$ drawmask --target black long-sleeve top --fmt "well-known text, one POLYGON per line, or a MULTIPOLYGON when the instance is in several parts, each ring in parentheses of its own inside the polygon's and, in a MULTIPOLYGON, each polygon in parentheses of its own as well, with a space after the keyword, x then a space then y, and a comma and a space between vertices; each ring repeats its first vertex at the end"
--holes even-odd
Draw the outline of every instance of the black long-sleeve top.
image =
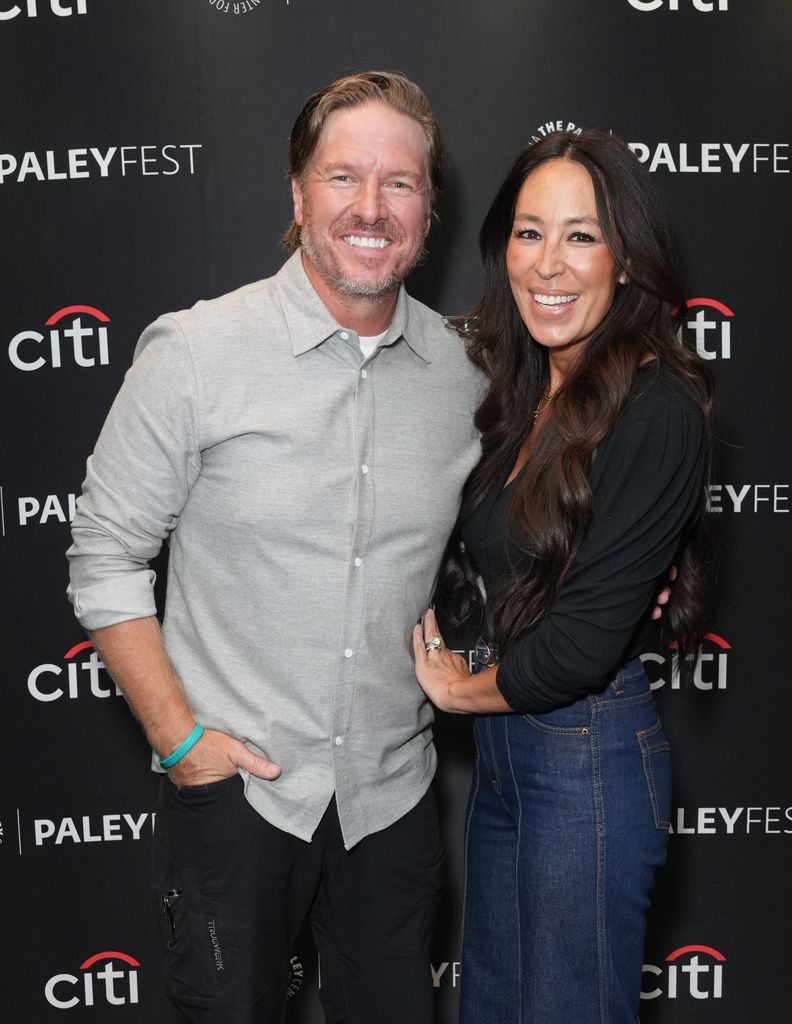
MULTIPOLYGON (((564 577, 552 607, 535 627, 519 635, 503 654, 496 677, 497 686, 512 709, 525 713, 543 713, 601 689, 619 666, 643 651, 655 596, 696 513, 702 490, 704 465, 703 416, 682 382, 651 362, 640 369, 622 417, 599 446, 588 477, 593 496, 591 522, 586 538, 564 577)), ((517 553, 510 546, 504 530, 512 485, 504 486, 512 465, 504 465, 504 472, 484 500, 461 527, 464 542, 490 596, 506 576, 517 553)))

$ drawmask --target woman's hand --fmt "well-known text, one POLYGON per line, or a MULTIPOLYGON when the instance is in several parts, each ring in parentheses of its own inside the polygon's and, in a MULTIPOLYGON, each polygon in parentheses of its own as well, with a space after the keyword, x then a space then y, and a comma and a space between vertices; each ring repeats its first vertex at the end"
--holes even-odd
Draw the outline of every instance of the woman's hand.
POLYGON ((464 658, 448 650, 444 643, 438 628, 434 612, 430 608, 413 631, 413 644, 415 655, 416 675, 419 683, 427 696, 438 709, 451 712, 462 712, 462 708, 454 705, 451 690, 453 684, 464 683, 471 678, 467 663, 464 658), (440 646, 426 651, 426 643, 439 640, 440 646))

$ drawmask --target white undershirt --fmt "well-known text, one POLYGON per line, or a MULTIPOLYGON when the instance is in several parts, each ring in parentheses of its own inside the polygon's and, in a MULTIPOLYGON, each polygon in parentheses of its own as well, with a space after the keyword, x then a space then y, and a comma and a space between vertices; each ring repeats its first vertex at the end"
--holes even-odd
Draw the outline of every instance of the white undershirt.
POLYGON ((387 332, 387 330, 375 336, 359 336, 359 344, 362 354, 366 360, 370 357, 387 332))

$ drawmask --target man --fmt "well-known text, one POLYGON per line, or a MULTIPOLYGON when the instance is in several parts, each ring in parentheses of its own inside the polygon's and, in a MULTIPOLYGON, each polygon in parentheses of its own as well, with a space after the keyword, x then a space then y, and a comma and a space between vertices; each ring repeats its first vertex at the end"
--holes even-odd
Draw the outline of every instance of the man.
POLYGON ((436 314, 407 296, 401 283, 421 255, 442 173, 439 129, 419 88, 398 73, 364 73, 340 79, 310 99, 295 123, 289 152, 294 221, 285 239, 293 255, 275 277, 156 321, 140 339, 135 360, 92 455, 73 527, 70 598, 149 738, 162 779, 155 842, 155 880, 164 920, 170 991, 188 1021, 275 1024, 284 1016, 291 942, 309 918, 321 958, 321 997, 328 1022, 351 1024, 429 1023, 434 1005, 427 951, 441 888, 443 857, 431 784, 435 766, 430 710, 415 680, 409 648, 411 629, 427 603, 441 554, 456 515, 462 484, 480 454, 472 419, 480 383, 459 342, 436 314), (166 538, 170 548, 168 592, 162 632, 156 619, 149 562, 166 538))

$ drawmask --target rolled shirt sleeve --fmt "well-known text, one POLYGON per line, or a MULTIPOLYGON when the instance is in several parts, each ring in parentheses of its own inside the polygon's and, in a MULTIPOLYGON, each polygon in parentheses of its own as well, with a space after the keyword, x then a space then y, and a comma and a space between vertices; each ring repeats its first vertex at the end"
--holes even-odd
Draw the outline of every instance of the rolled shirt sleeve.
POLYGON ((164 317, 146 329, 137 346, 135 358, 109 414, 92 456, 88 460, 82 495, 78 500, 69 551, 70 583, 67 591, 81 625, 90 630, 156 613, 153 589, 155 574, 148 566, 176 524, 200 468, 200 449, 197 434, 197 390, 191 356, 178 324, 164 317))

